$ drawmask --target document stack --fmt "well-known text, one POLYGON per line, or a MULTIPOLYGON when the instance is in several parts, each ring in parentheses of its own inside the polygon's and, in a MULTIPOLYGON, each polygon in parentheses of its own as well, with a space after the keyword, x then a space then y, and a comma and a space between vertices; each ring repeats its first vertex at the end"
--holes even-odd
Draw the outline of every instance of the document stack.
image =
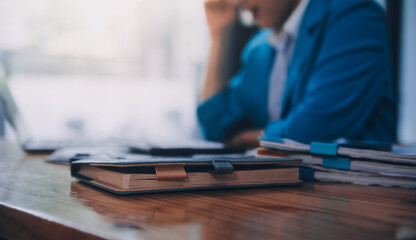
POLYGON ((310 144, 304 144, 288 139, 271 140, 269 139, 260 139, 260 147, 257 151, 257 158, 270 157, 297 158, 302 159, 302 167, 300 170, 300 178, 304 180, 315 180, 325 182, 332 182, 349 183, 363 185, 373 185, 393 187, 412 188, 416 188, 416 154, 410 150, 405 153, 398 153, 394 151, 384 151, 349 147, 345 144, 313 142, 310 144))

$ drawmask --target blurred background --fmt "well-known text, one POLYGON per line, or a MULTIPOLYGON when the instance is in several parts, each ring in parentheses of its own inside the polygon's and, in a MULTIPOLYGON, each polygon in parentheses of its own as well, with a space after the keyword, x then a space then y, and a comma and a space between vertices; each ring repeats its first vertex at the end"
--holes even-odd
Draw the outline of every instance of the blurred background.
MULTIPOLYGON (((122 0, 0 0, 0 60, 7 68, 9 85, 32 136, 37 139, 70 138, 104 139, 115 136, 135 139, 180 134, 184 136, 198 135, 195 113, 198 93, 204 74, 209 45, 209 39, 203 7, 204 0, 122 0)), ((416 0, 378 0, 387 11, 392 32, 396 63, 398 84, 397 90, 400 94, 399 131, 399 141, 403 143, 416 143, 416 69, 413 65, 416 61, 416 14, 416 0)), ((6 137, 14 138, 11 130, 6 128, 6 137)), ((229 76, 239 66, 233 64, 229 76)), ((233 42, 230 46, 244 46, 233 42)))
POLYGON ((203 8, 203 0, 182 0, 178 1, 166 0, 36 0, 32 1, 20 0, 0 0, 0 59, 6 65, 9 75, 9 85, 31 134, 38 139, 61 139, 74 137, 100 139, 114 136, 135 138, 144 137, 149 134, 167 134, 166 131, 178 131, 186 135, 195 134, 195 113, 197 94, 207 56, 209 40, 203 8), (159 126, 158 129, 149 129, 149 126, 159 126), (172 123, 175 127, 165 126, 172 123))

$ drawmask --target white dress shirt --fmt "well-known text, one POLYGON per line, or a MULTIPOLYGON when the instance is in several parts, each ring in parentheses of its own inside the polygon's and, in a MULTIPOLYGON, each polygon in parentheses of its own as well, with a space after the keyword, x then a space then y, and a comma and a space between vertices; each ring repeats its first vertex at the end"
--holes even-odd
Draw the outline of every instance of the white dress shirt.
POLYGON ((283 92, 285 87, 289 65, 292 57, 300 24, 307 6, 309 0, 301 0, 301 1, 293 12, 284 24, 282 30, 273 34, 270 38, 269 43, 276 51, 276 55, 269 81, 269 102, 268 106, 269 112, 269 121, 275 121, 279 120, 281 112, 281 104, 283 96, 283 92))

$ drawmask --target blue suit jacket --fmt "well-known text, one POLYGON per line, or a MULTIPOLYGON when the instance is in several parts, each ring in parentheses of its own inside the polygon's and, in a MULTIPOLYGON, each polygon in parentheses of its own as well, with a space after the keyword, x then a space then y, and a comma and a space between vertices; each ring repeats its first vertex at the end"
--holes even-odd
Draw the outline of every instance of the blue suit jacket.
POLYGON ((388 36, 384 13, 380 6, 372 0, 313 0, 309 2, 299 29, 297 42, 289 68, 282 104, 281 119, 275 122, 268 122, 268 94, 269 78, 274 59, 275 53, 267 41, 272 31, 267 29, 259 32, 246 47, 242 55, 242 67, 238 74, 233 78, 228 87, 200 105, 197 111, 199 120, 205 137, 210 140, 223 141, 246 129, 265 129, 265 137, 270 138, 290 138, 301 142, 320 141, 330 141, 340 138, 355 140, 373 140, 394 142, 396 138, 396 99, 388 36))

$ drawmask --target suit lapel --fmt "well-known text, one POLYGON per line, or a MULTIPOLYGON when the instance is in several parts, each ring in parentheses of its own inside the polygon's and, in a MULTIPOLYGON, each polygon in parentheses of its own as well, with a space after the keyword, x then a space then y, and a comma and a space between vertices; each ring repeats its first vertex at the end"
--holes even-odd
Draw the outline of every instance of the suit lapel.
POLYGON ((301 79, 307 76, 308 72, 307 67, 308 69, 307 63, 310 62, 310 58, 314 55, 313 52, 316 48, 316 42, 319 41, 323 28, 322 26, 323 20, 326 14, 326 10, 328 5, 326 1, 319 0, 319 1, 310 0, 304 15, 299 29, 297 42, 295 48, 290 65, 289 66, 286 84, 283 96, 281 117, 285 119, 289 112, 293 103, 292 100, 301 83, 301 79))

